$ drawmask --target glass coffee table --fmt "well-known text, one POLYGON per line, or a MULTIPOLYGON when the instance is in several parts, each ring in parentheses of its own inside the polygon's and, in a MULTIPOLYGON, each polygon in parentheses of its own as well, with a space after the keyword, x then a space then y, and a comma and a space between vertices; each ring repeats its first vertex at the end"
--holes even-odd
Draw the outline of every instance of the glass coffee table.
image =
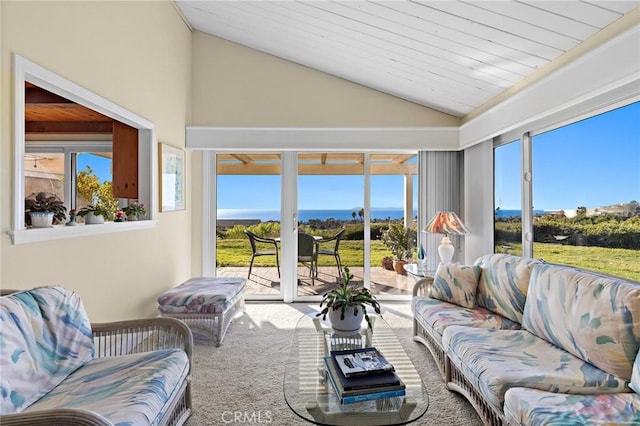
POLYGON ((302 317, 298 322, 292 338, 289 356, 285 367, 284 384, 284 396, 288 405, 298 416, 312 423, 323 425, 400 425, 410 423, 420 418, 426 412, 429 402, 427 392, 421 379, 411 361, 392 330, 382 317, 370 315, 373 322, 373 331, 368 330, 364 321, 360 333, 353 336, 335 335, 328 321, 324 321, 313 312, 302 317), (396 372, 406 385, 406 396, 386 398, 349 404, 341 404, 326 376, 323 357, 333 350, 350 349, 368 346, 376 347, 395 368, 396 372))

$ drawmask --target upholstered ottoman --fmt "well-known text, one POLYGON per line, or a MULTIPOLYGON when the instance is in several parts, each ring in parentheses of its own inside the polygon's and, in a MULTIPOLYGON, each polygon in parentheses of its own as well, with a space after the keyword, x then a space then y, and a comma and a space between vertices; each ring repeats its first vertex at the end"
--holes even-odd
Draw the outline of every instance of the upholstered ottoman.
POLYGON ((236 312, 244 307, 244 294, 246 287, 246 279, 231 277, 220 278, 204 277, 199 277, 190 279, 178 286, 167 291, 158 297, 158 308, 160 315, 181 319, 191 327, 195 337, 198 337, 197 330, 205 330, 205 336, 212 338, 217 347, 221 345, 228 328, 236 312))

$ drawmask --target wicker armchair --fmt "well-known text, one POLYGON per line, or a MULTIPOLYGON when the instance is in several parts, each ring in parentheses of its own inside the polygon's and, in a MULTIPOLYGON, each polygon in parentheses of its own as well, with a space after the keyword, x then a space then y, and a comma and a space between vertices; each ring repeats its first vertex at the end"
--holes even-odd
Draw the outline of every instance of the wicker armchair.
MULTIPOLYGON (((179 320, 171 318, 152 318, 108 323, 91 323, 94 338, 96 358, 145 352, 164 349, 171 349, 175 348, 184 350, 191 366, 193 346, 193 339, 191 331, 186 324, 179 320)), ((59 425, 72 426, 79 425, 112 426, 110 422, 100 415, 86 410, 62 409, 26 411, 20 413, 0 416, 0 422, 3 426, 24 425, 59 425)), ((186 379, 159 424, 164 425, 183 425, 190 415, 192 409, 190 375, 190 370, 186 379)))

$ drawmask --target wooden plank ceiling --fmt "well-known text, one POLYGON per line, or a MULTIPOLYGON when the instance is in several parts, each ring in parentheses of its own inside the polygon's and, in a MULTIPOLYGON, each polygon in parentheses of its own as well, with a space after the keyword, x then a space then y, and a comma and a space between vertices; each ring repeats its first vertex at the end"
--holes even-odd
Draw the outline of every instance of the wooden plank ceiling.
POLYGON ((111 134, 113 120, 108 117, 28 82, 25 82, 25 131, 28 135, 39 134, 111 134))
POLYGON ((583 1, 571 0, 533 1, 493 0, 447 1, 438 0, 334 1, 323 0, 301 1, 208 1, 174 0, 186 20, 194 29, 331 74, 368 87, 459 117, 469 114, 489 100, 519 82, 638 6, 638 1, 594 0, 583 1))

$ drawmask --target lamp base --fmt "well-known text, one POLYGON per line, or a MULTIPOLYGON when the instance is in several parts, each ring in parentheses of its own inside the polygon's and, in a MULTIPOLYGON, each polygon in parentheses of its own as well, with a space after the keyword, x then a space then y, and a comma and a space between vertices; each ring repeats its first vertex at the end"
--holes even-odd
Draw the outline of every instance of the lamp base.
POLYGON ((445 235, 442 239, 440 244, 438 248, 439 258, 440 256, 441 263, 450 263, 454 255, 455 249, 447 235, 445 235))

